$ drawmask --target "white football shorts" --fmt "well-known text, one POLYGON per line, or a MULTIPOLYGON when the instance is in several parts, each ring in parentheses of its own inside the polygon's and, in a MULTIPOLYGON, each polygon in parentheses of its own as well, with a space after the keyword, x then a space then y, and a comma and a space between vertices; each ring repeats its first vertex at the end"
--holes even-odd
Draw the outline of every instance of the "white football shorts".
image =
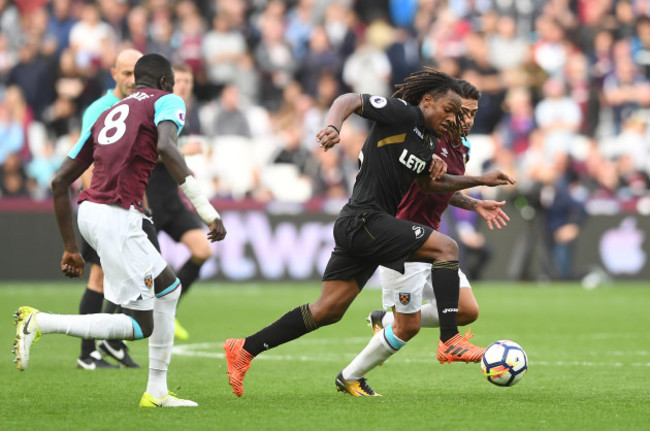
MULTIPOLYGON (((436 303, 431 276, 431 264, 418 262, 406 262, 404 274, 394 270, 380 266, 379 268, 382 293, 383 308, 390 311, 394 305, 397 312, 404 314, 412 314, 422 309, 423 302, 434 304, 436 303)), ((459 269, 460 288, 472 288, 465 274, 459 269)))
POLYGON ((143 214, 132 206, 129 210, 116 206, 85 201, 80 204, 78 212, 78 224, 80 232, 86 240, 97 251, 104 274, 104 295, 107 300, 126 308, 140 310, 152 310, 155 296, 154 287, 154 279, 168 266, 160 254, 151 243, 142 229, 143 214))

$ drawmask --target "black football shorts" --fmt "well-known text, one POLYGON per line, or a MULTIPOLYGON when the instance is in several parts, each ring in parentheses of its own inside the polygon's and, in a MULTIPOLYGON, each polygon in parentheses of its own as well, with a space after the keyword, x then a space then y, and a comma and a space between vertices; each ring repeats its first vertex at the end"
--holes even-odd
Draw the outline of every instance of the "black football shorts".
POLYGON ((330 257, 323 276, 323 281, 356 279, 360 289, 363 287, 379 265, 404 273, 404 264, 415 251, 419 249, 432 233, 433 228, 410 221, 398 219, 384 212, 378 211, 366 211, 351 216, 339 217, 334 224, 334 230, 335 248, 330 257))

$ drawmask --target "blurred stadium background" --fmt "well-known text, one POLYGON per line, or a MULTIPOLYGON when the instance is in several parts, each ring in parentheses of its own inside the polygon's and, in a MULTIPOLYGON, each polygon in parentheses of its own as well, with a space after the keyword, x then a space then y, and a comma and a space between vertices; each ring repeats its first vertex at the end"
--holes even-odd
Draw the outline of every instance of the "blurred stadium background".
MULTIPOLYGON (((461 264, 472 280, 581 280, 588 288, 609 280, 648 279, 650 272, 647 262, 650 203, 650 2, 642 0, 213 0, 98 0, 0 0, 0 245, 0 280, 57 280, 61 246, 50 200, 49 181, 80 133, 81 115, 87 106, 114 85, 109 72, 118 51, 128 47, 164 54, 174 62, 190 65, 196 81, 188 110, 190 135, 183 142, 195 151, 187 160, 222 215, 229 232, 228 240, 214 246, 214 256, 202 269, 202 278, 224 280, 317 280, 332 247, 331 224, 349 194, 356 174, 358 152, 368 130, 365 121, 347 121, 337 151, 321 152, 316 145, 314 134, 323 126, 328 106, 337 95, 349 91, 386 95, 410 73, 427 64, 474 83, 482 92, 479 113, 471 136, 472 154, 467 173, 476 174, 499 167, 519 179, 516 188, 493 190, 473 189, 470 194, 507 201, 511 224, 502 232, 488 232, 483 223, 460 211, 449 211, 443 229, 461 243, 461 264)), ((172 265, 184 262, 188 252, 162 237, 164 256, 172 265)))

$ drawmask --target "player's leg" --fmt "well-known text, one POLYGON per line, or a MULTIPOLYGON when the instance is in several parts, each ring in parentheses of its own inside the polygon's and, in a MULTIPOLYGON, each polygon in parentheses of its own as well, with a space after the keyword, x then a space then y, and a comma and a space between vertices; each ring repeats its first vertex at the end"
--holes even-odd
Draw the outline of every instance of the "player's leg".
POLYGON ((459 298, 458 325, 463 326, 467 325, 477 320, 479 315, 479 307, 468 279, 463 271, 459 270, 459 279, 460 283, 459 298))
MULTIPOLYGON (((100 260, 95 250, 82 237, 80 250, 83 258, 90 266, 88 281, 79 305, 79 315, 100 313, 102 310, 102 303, 104 298, 103 291, 103 280, 104 274, 100 264, 100 260)), ((118 367, 105 361, 96 349, 95 339, 81 339, 81 352, 77 362, 77 367, 88 370, 117 368, 118 367)))
POLYGON ((356 234, 363 226, 361 217, 339 217, 334 224, 334 236, 336 244, 324 272, 321 294, 315 303, 302 305, 288 312, 276 321, 258 332, 244 339, 227 339, 223 346, 228 364, 229 383, 233 388, 233 392, 238 396, 243 395, 243 380, 252 360, 257 354, 297 338, 320 327, 339 321, 367 281, 375 271, 377 265, 357 260, 354 255, 348 252, 356 234))
MULTIPOLYGON (((470 284, 465 274, 459 268, 459 292, 458 315, 458 326, 464 326, 470 324, 478 319, 479 311, 479 307, 470 284)), ((437 305, 430 276, 429 276, 423 290, 423 298, 425 303, 422 307, 421 312, 421 321, 420 323, 422 328, 439 328, 439 322, 437 305)), ((391 324, 394 320, 392 311, 375 310, 369 314, 368 320, 371 325, 374 333, 391 324)))
POLYGON ((368 396, 360 385, 352 382, 359 382, 370 371, 387 360, 398 351, 412 338, 418 333, 420 326, 420 309, 422 302, 422 290, 424 282, 430 273, 430 264, 422 263, 404 263, 404 274, 388 268, 380 267, 380 279, 382 287, 383 303, 384 308, 392 308, 391 316, 395 316, 394 321, 376 331, 366 347, 342 370, 336 382, 339 390, 355 395, 368 396))
POLYGON ((320 327, 338 322, 360 291, 357 282, 353 280, 329 280, 323 282, 320 296, 315 303, 301 305, 288 312, 276 321, 254 334, 242 339, 227 339, 223 346, 228 364, 229 383, 233 388, 233 392, 238 396, 243 395, 243 379, 250 366, 252 359, 260 353, 300 337, 320 327))
POLYGON ((193 407, 199 405, 191 400, 179 399, 169 392, 167 384, 167 373, 172 353, 174 336, 174 318, 181 289, 180 281, 169 267, 165 267, 159 275, 154 280, 155 299, 153 305, 154 330, 149 340, 149 373, 146 391, 140 402, 140 407, 193 407))
POLYGON ((438 344, 437 355, 438 359, 441 363, 458 361, 471 362, 479 362, 485 349, 475 346, 467 340, 472 337, 468 335, 464 337, 459 334, 457 320, 460 283, 458 269, 458 246, 452 239, 438 232, 434 231, 420 249, 414 253, 414 259, 433 259, 431 279, 436 300, 440 326, 440 340, 438 344))
POLYGON ((187 247, 191 254, 191 256, 179 270, 177 275, 183 286, 183 290, 181 295, 185 295, 194 281, 198 279, 200 269, 206 260, 210 257, 212 252, 204 229, 191 229, 184 233, 181 238, 181 242, 187 247))
MULTIPOLYGON (((102 340, 97 343, 97 348, 105 355, 112 357, 123 366, 129 368, 138 368, 141 366, 131 358, 128 347, 124 341, 120 340, 102 340)), ((149 216, 145 215, 142 220, 142 229, 146 234, 148 239, 158 252, 160 252, 160 246, 158 241, 157 234, 153 221, 149 216)), ((122 307, 110 301, 106 300, 104 304, 103 313, 122 313, 122 307)))
MULTIPOLYGON (((182 285, 181 298, 188 293, 192 285, 199 277, 200 269, 204 263, 211 255, 211 248, 202 224, 195 215, 184 209, 182 211, 178 211, 163 225, 162 229, 175 241, 184 244, 190 252, 190 257, 176 273, 182 285)), ((176 318, 175 323, 175 337, 181 340, 188 340, 189 334, 176 318)))

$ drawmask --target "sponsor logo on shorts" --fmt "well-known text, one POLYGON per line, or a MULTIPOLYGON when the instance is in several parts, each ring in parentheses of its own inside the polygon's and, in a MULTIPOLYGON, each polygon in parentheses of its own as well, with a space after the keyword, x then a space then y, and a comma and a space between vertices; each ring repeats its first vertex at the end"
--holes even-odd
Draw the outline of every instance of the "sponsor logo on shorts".
POLYGON ((415 234, 416 239, 417 239, 421 238, 424 234, 424 228, 420 226, 412 226, 412 228, 415 234))
POLYGON ((399 292, 399 302, 404 305, 406 305, 410 303, 411 299, 411 293, 409 292, 399 292))
POLYGON ((377 96, 373 96, 371 97, 370 98, 370 102, 372 106, 378 109, 380 109, 386 106, 387 104, 387 99, 384 97, 377 96))
POLYGON ((443 314, 455 312, 456 313, 458 312, 458 308, 446 308, 442 310, 442 312, 443 314))
POLYGON ((149 274, 144 277, 144 282, 146 287, 148 288, 152 288, 153 286, 153 279, 152 274, 149 274))

